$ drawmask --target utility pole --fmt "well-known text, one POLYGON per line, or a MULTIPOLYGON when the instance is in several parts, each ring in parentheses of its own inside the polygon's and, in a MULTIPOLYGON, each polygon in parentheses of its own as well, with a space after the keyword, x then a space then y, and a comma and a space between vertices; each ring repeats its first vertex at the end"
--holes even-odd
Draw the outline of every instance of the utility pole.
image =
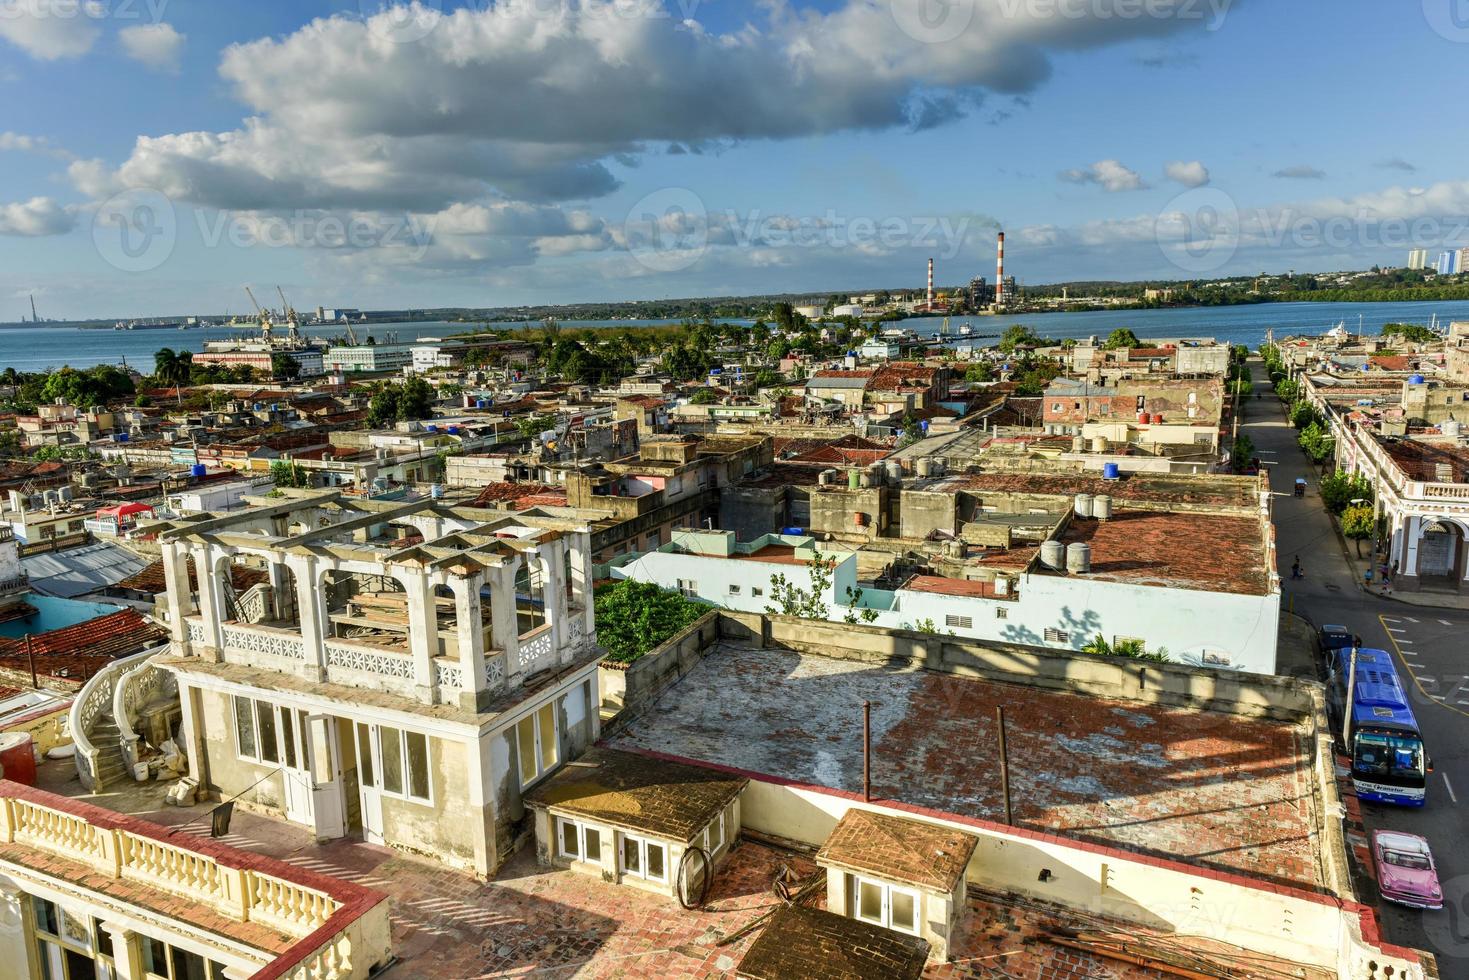
POLYGON ((870 701, 864 700, 862 705, 863 709, 863 797, 865 802, 870 802, 871 798, 870 767, 871 745, 870 736, 870 701))
POLYGON ((1342 736, 1343 744, 1350 757, 1351 751, 1350 737, 1355 691, 1355 680, 1358 650, 1354 645, 1350 652, 1349 670, 1346 694, 1343 710, 1343 729, 1342 736))

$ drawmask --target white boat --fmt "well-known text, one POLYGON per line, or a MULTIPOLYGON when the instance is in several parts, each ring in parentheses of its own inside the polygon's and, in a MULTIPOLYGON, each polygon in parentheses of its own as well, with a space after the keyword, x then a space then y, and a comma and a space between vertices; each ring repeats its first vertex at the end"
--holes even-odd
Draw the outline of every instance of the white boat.
POLYGON ((962 337, 968 337, 972 336, 973 332, 972 326, 966 322, 960 326, 958 333, 962 337))

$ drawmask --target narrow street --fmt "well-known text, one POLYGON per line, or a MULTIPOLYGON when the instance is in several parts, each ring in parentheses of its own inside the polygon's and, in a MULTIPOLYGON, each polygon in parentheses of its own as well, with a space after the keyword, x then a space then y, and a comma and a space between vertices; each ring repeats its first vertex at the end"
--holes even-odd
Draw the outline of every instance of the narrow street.
MULTIPOLYGON (((1281 404, 1271 391, 1263 364, 1255 360, 1252 364, 1259 399, 1248 400, 1240 430, 1252 439, 1271 480, 1284 611, 1292 611, 1318 626, 1326 622, 1343 625, 1361 636, 1363 646, 1389 650, 1397 659, 1435 771, 1429 777, 1426 806, 1421 809, 1362 804, 1368 830, 1384 827, 1422 834, 1432 845, 1445 895, 1444 910, 1423 912, 1381 903, 1383 928, 1389 940, 1434 952, 1444 977, 1469 977, 1469 847, 1465 846, 1464 806, 1469 805, 1469 673, 1463 640, 1469 633, 1469 612, 1415 605, 1363 591, 1320 499, 1318 471, 1300 451, 1281 404), (1309 486, 1304 500, 1292 496, 1295 478, 1306 477, 1309 486), (1292 581, 1289 567, 1298 556, 1306 577, 1292 581)), ((1375 903, 1376 894, 1364 894, 1362 900, 1375 903)))

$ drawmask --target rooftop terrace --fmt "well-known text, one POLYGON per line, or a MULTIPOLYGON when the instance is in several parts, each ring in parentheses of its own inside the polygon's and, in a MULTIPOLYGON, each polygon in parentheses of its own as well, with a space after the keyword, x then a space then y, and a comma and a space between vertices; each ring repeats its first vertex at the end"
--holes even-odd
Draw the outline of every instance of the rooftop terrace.
POLYGON ((1386 452, 1411 480, 1426 482, 1442 482, 1469 483, 1469 449, 1461 445, 1449 443, 1433 443, 1414 440, 1382 440, 1381 444, 1386 452), (1448 466, 1453 478, 1445 480, 1439 474, 1439 465, 1448 466))
POLYGON ((1259 518, 1192 513, 1187 514, 1143 511, 1118 511, 1107 521, 1087 520, 1073 521, 1061 537, 1065 543, 1086 542, 1092 548, 1090 577, 1124 582, 1129 584, 1254 595, 1268 594, 1269 572, 1259 518))
POLYGON ((616 747, 652 751, 842 791, 862 791, 861 702, 872 701, 873 797, 991 821, 1003 817, 997 767, 988 748, 995 745, 994 705, 1006 705, 1012 793, 1017 825, 1308 889, 1324 887, 1311 835, 1317 825, 1311 788, 1312 767, 1298 730, 1290 725, 1042 690, 932 672, 904 670, 783 651, 719 647, 611 742, 616 747))
POLYGON ((1258 486, 1252 479, 1223 476, 1193 477, 1147 474, 1130 474, 1116 480, 1105 480, 1097 473, 989 472, 951 477, 941 487, 951 492, 962 490, 978 493, 1016 493, 1067 496, 1079 493, 1108 494, 1118 501, 1145 503, 1205 505, 1241 508, 1258 507, 1258 486))

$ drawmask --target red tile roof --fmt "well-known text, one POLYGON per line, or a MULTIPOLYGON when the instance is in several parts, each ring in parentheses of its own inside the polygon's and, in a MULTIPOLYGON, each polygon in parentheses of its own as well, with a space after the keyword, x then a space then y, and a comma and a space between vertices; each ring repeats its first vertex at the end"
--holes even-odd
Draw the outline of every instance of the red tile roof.
POLYGON ((497 503, 518 501, 528 497, 560 491, 564 498, 564 491, 560 488, 537 482, 498 482, 486 485, 472 503, 472 506, 485 507, 497 503))
POLYGON ((954 596, 994 599, 1015 598, 1013 592, 1005 596, 996 594, 993 581, 973 580, 921 575, 914 574, 900 588, 904 590, 954 596))
MULTIPOLYGON (((115 588, 125 589, 158 594, 166 590, 164 564, 161 558, 137 573, 117 583, 115 588)), ((258 584, 268 580, 268 573, 263 570, 231 565, 231 583, 236 592, 242 592, 258 584)), ((193 558, 187 559, 190 591, 197 591, 198 587, 193 558)))
POLYGON ((73 678, 92 675, 112 660, 144 649, 167 640, 167 632, 146 620, 137 610, 129 608, 67 627, 35 635, 30 638, 29 651, 25 640, 0 637, 0 666, 18 670, 29 670, 29 657, 34 657, 37 672, 49 675, 73 678))

